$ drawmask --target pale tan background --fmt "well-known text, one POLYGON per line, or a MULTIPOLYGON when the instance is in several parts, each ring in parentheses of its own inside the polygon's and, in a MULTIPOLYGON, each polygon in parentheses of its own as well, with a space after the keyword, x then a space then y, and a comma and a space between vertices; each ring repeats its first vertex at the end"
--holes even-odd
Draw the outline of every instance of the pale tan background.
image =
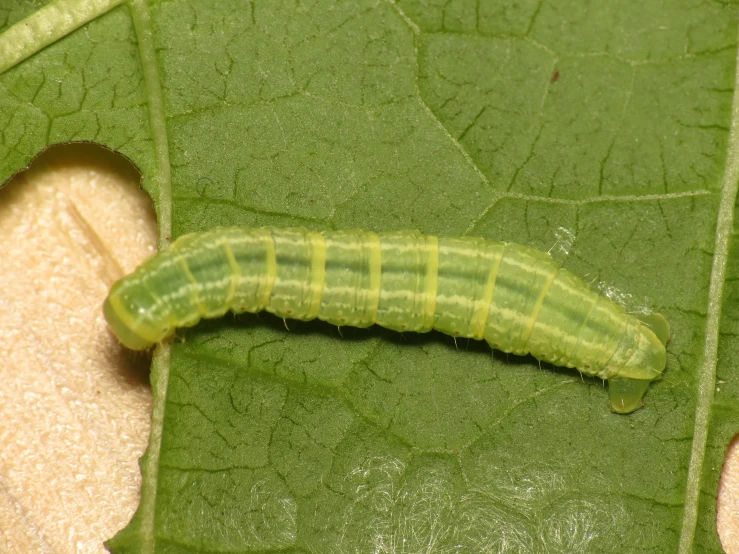
POLYGON ((0 193, 0 551, 4 553, 104 553, 103 542, 128 522, 138 502, 140 482, 138 462, 148 439, 151 400, 147 358, 124 351, 108 333, 100 309, 110 284, 154 251, 156 226, 150 200, 138 187, 139 175, 128 161, 93 145, 71 145, 51 149, 37 158, 29 170, 15 177, 0 193))
MULTIPOLYGON (((149 198, 139 188, 140 176, 128 161, 95 145, 77 144, 53 148, 36 158, 30 169, 16 176, 0 194, 0 553, 104 553, 102 542, 128 523, 139 501, 140 475, 137 460, 144 451, 148 437, 151 402, 147 357, 124 351, 108 333, 100 310, 109 285, 153 252, 156 239, 156 222, 149 198)), ((734 444, 723 476, 718 526, 727 553, 739 554, 739 445, 734 444)))

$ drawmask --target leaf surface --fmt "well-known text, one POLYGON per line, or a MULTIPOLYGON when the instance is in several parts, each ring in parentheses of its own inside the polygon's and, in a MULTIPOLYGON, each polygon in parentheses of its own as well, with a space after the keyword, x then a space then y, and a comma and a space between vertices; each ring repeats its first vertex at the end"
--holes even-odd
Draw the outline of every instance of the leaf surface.
MULTIPOLYGON (((437 235, 471 234, 528 244, 545 251, 631 311, 656 310, 668 316, 674 330, 664 379, 650 388, 646 407, 626 417, 610 413, 604 384, 532 360, 492 353, 484 343, 457 341, 440 334, 402 335, 375 328, 338 330, 320 322, 286 324, 265 314, 203 322, 156 357, 153 372, 155 407, 151 444, 144 463, 143 501, 132 523, 108 543, 113 552, 446 553, 525 552, 721 552, 715 529, 716 489, 726 445, 737 429, 737 375, 734 352, 739 348, 739 256, 731 247, 739 149, 734 96, 737 52, 737 6, 695 1, 618 3, 372 0, 349 2, 200 2, 183 0, 100 4, 90 23, 47 15, 64 37, 43 49, 43 37, 29 37, 31 56, 0 74, 0 178, 6 179, 50 143, 93 140, 125 154, 139 167, 159 212, 162 240, 219 225, 300 225, 318 230, 361 227, 371 230, 414 228, 437 235)), ((8 1, 0 9, 6 29, 42 5, 8 1)), ((0 35, 0 56, 8 51, 7 35, 0 35)))

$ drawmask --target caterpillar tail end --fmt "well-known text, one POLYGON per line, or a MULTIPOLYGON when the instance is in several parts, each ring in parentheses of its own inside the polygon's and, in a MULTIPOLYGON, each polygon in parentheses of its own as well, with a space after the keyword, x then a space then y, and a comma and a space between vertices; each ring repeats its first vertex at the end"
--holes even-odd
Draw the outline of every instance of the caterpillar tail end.
POLYGON ((670 339, 670 325, 666 318, 658 313, 637 316, 643 325, 640 331, 638 346, 637 350, 630 358, 628 363, 620 369, 619 375, 609 378, 609 393, 613 413, 628 414, 642 407, 642 398, 653 381, 660 378, 665 367, 666 359, 665 347, 670 339))
POLYGON ((612 411, 621 414, 628 414, 642 407, 642 398, 652 381, 648 380, 635 379, 620 377, 613 377, 608 380, 609 386, 609 392, 611 403, 612 411))
POLYGON ((103 308, 104 316, 112 332, 124 346, 132 350, 146 350, 154 344, 135 333, 124 321, 119 315, 110 302, 110 296, 105 301, 103 308))

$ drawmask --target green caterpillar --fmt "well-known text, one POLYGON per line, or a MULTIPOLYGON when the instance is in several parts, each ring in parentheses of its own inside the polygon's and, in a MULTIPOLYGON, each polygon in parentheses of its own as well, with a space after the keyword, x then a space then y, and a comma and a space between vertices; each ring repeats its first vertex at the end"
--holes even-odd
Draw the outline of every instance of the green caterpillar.
POLYGON ((520 355, 531 353, 536 358, 608 380, 612 410, 624 414, 638 409, 650 382, 660 377, 666 362, 665 345, 669 337, 669 322, 658 313, 641 319, 625 313, 624 309, 589 289, 585 282, 554 263, 547 254, 522 245, 489 241, 476 237, 439 238, 412 231, 377 233, 353 230, 316 233, 303 228, 264 228, 232 227, 185 235, 113 285, 104 305, 104 316, 122 344, 134 350, 145 349, 171 336, 176 328, 195 325, 201 318, 220 317, 230 310, 237 313, 268 311, 280 317, 304 320, 320 319, 338 326, 368 327, 374 324, 398 331, 428 332, 434 329, 453 336, 486 340, 493 348, 520 355))

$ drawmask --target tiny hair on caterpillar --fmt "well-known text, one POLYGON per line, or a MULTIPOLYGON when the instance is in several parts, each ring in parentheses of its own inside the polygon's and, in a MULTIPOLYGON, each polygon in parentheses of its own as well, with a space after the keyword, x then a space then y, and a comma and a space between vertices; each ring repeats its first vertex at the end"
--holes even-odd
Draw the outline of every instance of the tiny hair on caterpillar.
POLYGON ((306 320, 319 319, 338 326, 368 327, 374 324, 397 331, 427 332, 434 330, 456 337, 484 340, 493 348, 518 355, 530 354, 538 359, 608 380, 612 411, 627 414, 642 406, 642 398, 652 381, 660 378, 666 363, 665 347, 670 333, 668 321, 658 313, 642 316, 627 314, 622 307, 591 290, 583 280, 559 266, 545 253, 516 243, 496 242, 475 237, 436 238, 413 230, 376 233, 358 230, 316 232, 301 228, 222 227, 179 237, 166 249, 149 258, 131 274, 114 283, 104 304, 104 317, 121 343, 132 350, 144 350, 172 336, 177 328, 193 326, 203 318, 219 318, 229 311, 237 313, 267 311, 283 318, 306 320))

